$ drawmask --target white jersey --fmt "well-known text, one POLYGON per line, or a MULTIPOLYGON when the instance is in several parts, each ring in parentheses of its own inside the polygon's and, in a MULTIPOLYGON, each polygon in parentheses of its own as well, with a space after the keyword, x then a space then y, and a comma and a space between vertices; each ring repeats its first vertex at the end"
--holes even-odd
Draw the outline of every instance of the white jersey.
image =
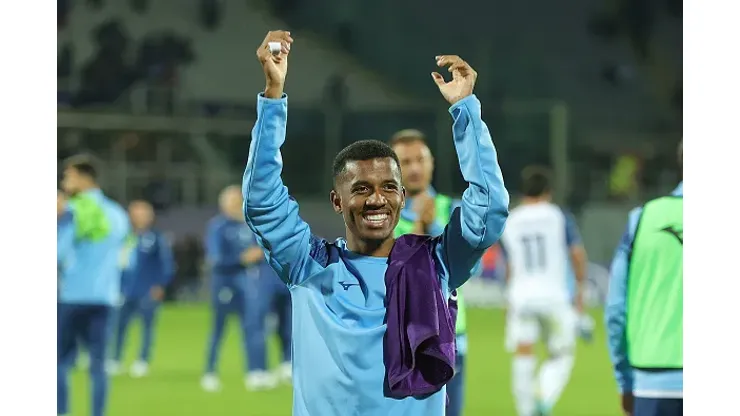
POLYGON ((509 270, 508 298, 511 304, 516 305, 557 302, 569 302, 569 246, 581 242, 573 219, 557 205, 547 202, 533 204, 521 205, 510 212, 501 241, 509 270))

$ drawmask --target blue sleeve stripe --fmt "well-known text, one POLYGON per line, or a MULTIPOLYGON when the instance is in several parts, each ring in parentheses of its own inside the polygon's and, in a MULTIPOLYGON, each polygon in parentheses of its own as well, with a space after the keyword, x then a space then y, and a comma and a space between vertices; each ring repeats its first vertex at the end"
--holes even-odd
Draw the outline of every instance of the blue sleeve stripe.
POLYGON ((326 246, 326 240, 317 237, 311 234, 310 241, 310 250, 309 254, 312 259, 324 267, 326 267, 328 263, 328 254, 326 246))

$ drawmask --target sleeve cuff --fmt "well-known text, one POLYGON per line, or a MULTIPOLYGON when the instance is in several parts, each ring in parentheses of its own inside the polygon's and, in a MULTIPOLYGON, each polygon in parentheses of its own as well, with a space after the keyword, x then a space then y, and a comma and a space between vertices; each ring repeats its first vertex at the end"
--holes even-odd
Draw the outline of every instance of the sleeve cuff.
POLYGON ((460 100, 451 106, 448 110, 450 114, 454 115, 455 111, 462 107, 466 107, 471 108, 480 106, 480 103, 475 94, 472 94, 460 100))
POLYGON ((268 98, 264 96, 264 92, 260 92, 258 95, 258 104, 265 103, 282 103, 287 102, 287 97, 288 97, 286 93, 283 93, 281 97, 277 99, 269 98, 268 98))

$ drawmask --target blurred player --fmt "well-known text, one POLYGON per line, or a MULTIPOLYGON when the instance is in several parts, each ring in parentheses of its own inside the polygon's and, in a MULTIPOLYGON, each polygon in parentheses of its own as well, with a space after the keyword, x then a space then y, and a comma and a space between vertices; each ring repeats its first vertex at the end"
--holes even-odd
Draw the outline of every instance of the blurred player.
MULTIPOLYGON (((406 191, 406 205, 401 211, 401 216, 394 232, 396 237, 407 233, 424 234, 436 236, 441 235, 450 218, 454 208, 460 206, 460 201, 436 192, 431 184, 434 167, 434 159, 422 133, 417 130, 410 129, 396 132, 389 143, 399 158, 403 184, 406 191)), ((458 288, 458 313, 456 321, 456 371, 454 377, 447 385, 448 402, 445 416, 461 416, 463 407, 465 357, 467 353, 466 314, 461 291, 458 288)))
POLYGON ((134 233, 135 233, 132 254, 135 266, 125 268, 123 277, 124 285, 123 293, 124 301, 119 311, 116 329, 116 339, 113 364, 109 367, 112 374, 120 373, 120 366, 127 329, 133 317, 139 315, 142 322, 142 344, 138 358, 131 367, 130 374, 134 377, 144 377, 148 372, 158 310, 164 297, 165 289, 173 278, 175 266, 172 252, 168 241, 160 231, 153 229, 154 211, 151 205, 145 201, 134 201, 129 206, 129 214, 134 233))
MULTIPOLYGON (((246 388, 255 390, 274 388, 277 383, 275 377, 264 369, 254 367, 252 357, 248 355, 252 341, 247 331, 249 302, 258 302, 259 292, 259 263, 264 262, 264 254, 255 241, 252 232, 244 221, 242 195, 238 186, 229 186, 222 191, 219 198, 221 213, 209 222, 206 239, 206 257, 211 269, 211 299, 213 315, 212 328, 209 344, 206 371, 201 381, 202 388, 210 392, 220 389, 220 382, 216 370, 219 352, 227 318, 233 313, 238 317, 244 344, 243 348, 245 362, 248 366, 245 381, 246 388)), ((256 335, 264 337, 264 333, 256 335)), ((259 358, 255 357, 257 363, 259 358)))
POLYGON ((507 326, 507 348, 513 353, 512 384, 517 411, 520 416, 548 415, 558 400, 569 379, 574 360, 575 345, 578 329, 578 314, 583 314, 583 302, 587 264, 586 254, 573 218, 551 202, 551 187, 548 172, 537 168, 527 168, 523 173, 523 199, 520 205, 511 211, 502 240, 502 249, 507 262, 507 293, 508 303, 507 326), (548 356, 536 378, 537 362, 534 347, 542 335, 547 346, 548 356), (576 279, 575 310, 571 303, 568 279, 569 257, 572 264, 576 279))
MULTIPOLYGON (((652 200, 630 212, 627 227, 612 262, 605 313, 610 355, 622 397, 622 406, 625 414, 636 416, 679 416, 683 414, 683 182, 671 194, 652 200)), ((679 149, 679 164, 682 165, 682 145, 679 149)))
MULTIPOLYGON (((257 263, 252 263, 246 270, 248 282, 247 288, 246 321, 245 334, 247 338, 248 372, 247 387, 253 390, 271 388, 275 381, 290 382, 292 376, 291 353, 291 303, 289 290, 270 267, 262 254, 257 263), (281 346, 281 363, 271 377, 264 376, 268 370, 267 361, 267 318, 273 312, 277 320, 277 329, 281 346)), ((244 233, 251 236, 249 241, 250 249, 255 246, 261 251, 249 227, 244 233)), ((247 223, 242 223, 245 228, 247 223)))
MULTIPOLYGON (((438 56, 436 64, 452 72, 452 80, 448 82, 437 72, 431 74, 442 95, 451 106, 453 138, 460 160, 460 168, 468 186, 461 203, 441 236, 425 240, 425 251, 415 250, 413 257, 426 267, 415 276, 437 285, 440 291, 406 293, 405 303, 410 295, 440 315, 431 317, 422 312, 402 323, 400 302, 386 306, 391 296, 386 294, 386 271, 412 273, 401 264, 388 262, 397 240, 393 236, 405 199, 398 157, 386 143, 370 140, 355 142, 338 153, 333 166, 333 186, 330 197, 333 210, 341 215, 346 227, 346 236, 331 243, 314 236, 307 223, 300 218, 298 204, 289 194, 281 179, 283 160, 279 150, 285 141, 288 103, 284 88, 291 38, 288 32, 269 32, 256 52, 266 77, 266 89, 257 99, 257 116, 243 181, 244 207, 247 222, 256 235, 272 267, 290 288, 294 310, 293 387, 293 416, 341 416, 350 415, 377 416, 442 416, 445 411, 445 378, 438 383, 423 382, 421 364, 410 372, 418 377, 412 382, 404 375, 405 386, 383 382, 392 370, 406 371, 401 364, 387 368, 386 358, 398 364, 401 349, 410 346, 397 338, 399 332, 414 331, 416 322, 427 319, 419 328, 437 328, 438 338, 419 333, 419 338, 436 347, 444 358, 425 356, 430 372, 444 371, 451 378, 451 371, 437 363, 444 361, 448 367, 455 354, 450 348, 454 341, 446 299, 470 277, 470 272, 486 249, 499 238, 508 212, 508 197, 497 161, 497 155, 486 124, 481 119, 481 106, 473 92, 477 73, 458 56, 438 56), (395 312, 393 323, 385 321, 387 311, 395 312), (394 339, 400 345, 387 345, 383 339, 394 339), (274 41, 278 46, 273 55, 270 45, 274 41)), ((401 290, 397 285, 391 289, 395 295, 401 290)), ((408 251, 403 244, 397 251, 408 251)))
POLYGON ((107 198, 100 189, 97 183, 98 172, 91 157, 81 155, 65 160, 62 185, 66 193, 71 196, 68 206, 69 221, 58 229, 58 262, 65 262, 58 314, 58 382, 58 414, 68 414, 68 373, 70 356, 75 350, 77 339, 81 340, 89 354, 92 391, 91 416, 100 416, 104 414, 108 388, 108 381, 105 369, 105 357, 112 310, 118 299, 120 287, 120 275, 119 256, 130 228, 125 211, 116 203, 107 198))
MULTIPOLYGON (((57 199, 57 233, 66 228, 72 220, 72 214, 67 209, 68 200, 63 191, 58 190, 57 199)), ((57 307, 59 312, 60 303, 60 299, 59 299, 65 266, 70 263, 70 259, 58 259, 57 266, 57 282, 58 288, 57 292, 58 298, 58 303, 57 307)), ((77 362, 78 354, 78 349, 76 344, 72 351, 67 356, 69 368, 73 368, 77 362)))

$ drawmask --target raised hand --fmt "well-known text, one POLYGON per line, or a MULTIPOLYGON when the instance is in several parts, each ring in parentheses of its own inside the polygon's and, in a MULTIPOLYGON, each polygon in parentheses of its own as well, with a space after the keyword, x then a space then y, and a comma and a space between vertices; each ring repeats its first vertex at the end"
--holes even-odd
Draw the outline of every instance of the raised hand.
POLYGON ((266 80, 265 95, 268 98, 279 98, 282 96, 288 67, 288 56, 293 39, 288 31, 269 31, 257 50, 256 54, 259 61, 262 65, 266 80), (270 50, 269 43, 276 42, 281 44, 281 49, 279 53, 273 54, 270 50))
POLYGON ((452 80, 446 83, 443 76, 437 72, 432 72, 432 77, 443 96, 451 105, 464 98, 472 94, 477 77, 477 72, 466 62, 456 55, 442 55, 436 57, 437 66, 442 67, 447 67, 452 76, 452 80))

